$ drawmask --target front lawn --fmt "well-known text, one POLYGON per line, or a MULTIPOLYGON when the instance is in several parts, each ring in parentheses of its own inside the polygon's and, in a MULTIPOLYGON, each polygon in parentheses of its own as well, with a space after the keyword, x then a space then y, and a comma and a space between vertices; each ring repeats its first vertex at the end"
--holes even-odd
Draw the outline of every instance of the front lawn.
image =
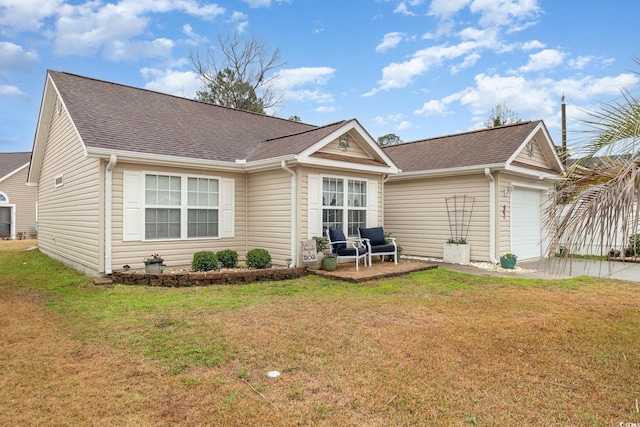
POLYGON ((593 278, 565 280, 533 280, 469 276, 443 270, 429 270, 404 277, 352 284, 309 276, 292 281, 198 288, 102 287, 34 250, 24 250, 35 242, 0 242, 0 425, 91 425, 148 426, 179 425, 248 426, 315 425, 338 426, 562 425, 611 426, 640 421, 637 402, 640 397, 640 285, 593 278), (267 376, 268 371, 281 372, 275 379, 267 376))

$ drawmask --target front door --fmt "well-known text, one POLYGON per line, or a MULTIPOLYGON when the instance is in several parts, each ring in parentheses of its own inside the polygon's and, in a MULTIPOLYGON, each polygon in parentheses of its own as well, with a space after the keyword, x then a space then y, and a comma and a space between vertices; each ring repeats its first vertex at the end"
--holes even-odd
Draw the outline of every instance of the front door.
POLYGON ((12 208, 6 206, 4 207, 0 207, 0 238, 4 238, 11 237, 11 226, 12 208))

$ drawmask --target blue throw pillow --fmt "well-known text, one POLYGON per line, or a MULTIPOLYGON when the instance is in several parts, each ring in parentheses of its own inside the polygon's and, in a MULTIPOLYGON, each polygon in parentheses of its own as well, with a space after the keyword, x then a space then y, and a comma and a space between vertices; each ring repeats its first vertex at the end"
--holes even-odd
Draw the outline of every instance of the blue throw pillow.
MULTIPOLYGON (((345 236, 342 230, 340 229, 329 229, 329 235, 331 242, 338 241, 340 241, 345 242, 346 240, 345 236)), ((332 252, 336 252, 342 249, 346 249, 346 243, 338 243, 336 244, 332 244, 332 252)))
POLYGON ((382 227, 375 227, 371 228, 359 228, 361 238, 369 238, 371 246, 385 245, 386 243, 384 236, 384 231, 382 227))

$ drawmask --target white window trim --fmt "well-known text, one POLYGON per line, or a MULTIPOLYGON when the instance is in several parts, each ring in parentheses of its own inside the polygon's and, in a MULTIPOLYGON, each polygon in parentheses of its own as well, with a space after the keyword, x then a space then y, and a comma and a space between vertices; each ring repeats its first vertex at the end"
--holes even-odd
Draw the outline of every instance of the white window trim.
POLYGON ((7 194, 3 192, 0 191, 0 197, 1 195, 4 199, 5 200, 0 199, 0 204, 8 204, 9 202, 9 198, 7 194))
POLYGON ((54 188, 56 188, 60 187, 64 185, 64 174, 60 174, 54 177, 54 188), (60 183, 58 183, 58 180, 60 180, 60 183))
POLYGON ((222 178, 218 176, 201 175, 184 173, 177 173, 157 171, 142 171, 142 195, 143 199, 142 204, 142 242, 149 242, 174 241, 216 240, 222 239, 222 205, 221 201, 222 197, 222 178), (215 207, 192 206, 191 208, 198 209, 218 209, 218 236, 212 237, 188 237, 188 211, 190 207, 188 204, 188 178, 200 178, 218 181, 218 205, 215 207), (146 239, 145 226, 146 226, 145 213, 147 207, 163 209, 180 209, 180 238, 173 238, 146 239), (180 205, 148 205, 146 202, 146 175, 181 177, 181 201, 180 205))
POLYGON ((365 227, 369 227, 368 220, 369 203, 370 197, 369 190, 368 179, 345 175, 321 174, 320 176, 319 189, 320 202, 319 203, 320 213, 319 217, 321 230, 323 226, 323 213, 325 209, 338 208, 338 207, 325 206, 323 203, 324 181, 325 178, 334 179, 342 179, 344 184, 343 189, 343 201, 344 205, 342 206, 343 214, 343 225, 342 227, 345 232, 345 236, 349 239, 348 232, 344 227, 348 227, 348 210, 359 210, 365 212, 365 227), (353 207, 348 207, 348 184, 349 180, 359 181, 364 183, 366 188, 366 201, 365 206, 353 207))

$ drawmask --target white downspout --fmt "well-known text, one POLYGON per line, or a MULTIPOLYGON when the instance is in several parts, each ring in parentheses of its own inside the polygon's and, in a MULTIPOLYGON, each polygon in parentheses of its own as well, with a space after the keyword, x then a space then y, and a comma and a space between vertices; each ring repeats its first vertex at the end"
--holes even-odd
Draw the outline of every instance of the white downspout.
POLYGON ((496 246, 496 227, 495 223, 496 219, 496 199, 495 178, 493 177, 489 168, 485 168, 485 176, 489 179, 490 183, 490 204, 489 202, 490 210, 490 238, 489 245, 490 259, 492 263, 497 264, 498 262, 495 256, 496 246))
POLYGON ((105 275, 112 275, 112 172, 117 162, 117 157, 115 154, 111 154, 109 162, 106 167, 105 182, 105 229, 105 242, 104 246, 105 254, 105 275))
POLYGON ((384 206, 385 206, 384 202, 385 190, 385 186, 386 182, 390 179, 390 175, 383 175, 382 182, 381 196, 382 198, 381 204, 382 206, 381 212, 382 220, 382 224, 380 225, 384 226, 384 217, 385 217, 384 213, 385 209, 384 206))
POLYGON ((288 167, 285 160, 282 160, 281 165, 282 169, 290 174, 291 174, 291 224, 292 222, 291 231, 291 254, 290 256, 293 261, 293 267, 297 267, 297 177, 295 171, 294 171, 288 167))

